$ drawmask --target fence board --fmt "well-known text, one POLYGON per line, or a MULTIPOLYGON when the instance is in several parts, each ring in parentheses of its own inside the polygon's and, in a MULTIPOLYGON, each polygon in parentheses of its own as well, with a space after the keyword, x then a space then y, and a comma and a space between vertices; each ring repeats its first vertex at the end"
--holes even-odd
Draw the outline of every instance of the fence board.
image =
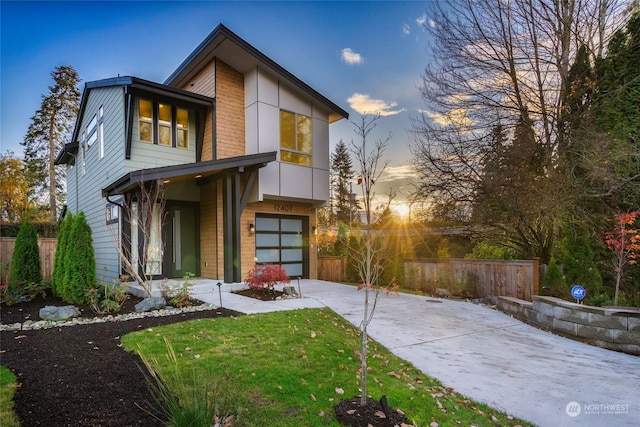
POLYGON ((318 257, 318 279, 340 283, 344 280, 346 265, 346 261, 344 257, 336 256, 324 256, 322 257, 318 257))
POLYGON ((533 295, 537 295, 539 285, 538 260, 514 261, 451 259, 405 259, 405 285, 409 288, 433 293, 438 288, 444 288, 457 295, 465 295, 479 298, 491 296, 508 296, 530 301, 533 295))
MULTIPOLYGON (((52 277, 55 256, 55 252, 57 243, 57 239, 53 238, 39 238, 38 241, 41 268, 43 279, 48 280, 52 277)), ((0 240, 0 283, 3 283, 7 282, 10 276, 10 267, 15 245, 15 238, 10 238, 2 237, 0 240)))

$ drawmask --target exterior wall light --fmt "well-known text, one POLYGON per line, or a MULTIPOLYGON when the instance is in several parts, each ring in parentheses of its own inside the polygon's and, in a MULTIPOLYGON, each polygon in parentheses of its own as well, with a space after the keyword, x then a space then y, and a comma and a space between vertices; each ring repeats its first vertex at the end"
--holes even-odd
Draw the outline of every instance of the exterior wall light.
POLYGON ((248 226, 249 233, 250 235, 254 235, 255 233, 255 225, 253 223, 249 223, 248 226))

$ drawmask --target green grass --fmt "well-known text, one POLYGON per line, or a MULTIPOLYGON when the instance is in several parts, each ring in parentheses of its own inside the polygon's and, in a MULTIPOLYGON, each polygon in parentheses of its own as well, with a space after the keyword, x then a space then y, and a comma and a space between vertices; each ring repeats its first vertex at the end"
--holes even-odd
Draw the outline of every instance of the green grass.
POLYGON ((16 388, 16 379, 12 372, 5 368, 0 366, 0 426, 5 427, 19 427, 20 425, 18 418, 13 410, 13 398, 16 388))
MULTIPOLYGON (((179 398, 184 393, 193 396, 194 388, 186 391, 172 382, 192 378, 190 382, 205 403, 220 406, 220 413, 238 413, 235 425, 320 426, 339 426, 332 408, 342 399, 359 395, 359 361, 353 350, 359 348, 359 331, 328 308, 302 310, 245 316, 236 318, 202 319, 139 331, 124 336, 122 342, 127 350, 140 352, 179 398)), ((382 394, 387 396, 390 405, 403 411, 416 425, 425 426, 436 420, 441 426, 464 425, 531 425, 468 399, 427 376, 373 341, 369 345, 368 394, 378 400, 382 394)))

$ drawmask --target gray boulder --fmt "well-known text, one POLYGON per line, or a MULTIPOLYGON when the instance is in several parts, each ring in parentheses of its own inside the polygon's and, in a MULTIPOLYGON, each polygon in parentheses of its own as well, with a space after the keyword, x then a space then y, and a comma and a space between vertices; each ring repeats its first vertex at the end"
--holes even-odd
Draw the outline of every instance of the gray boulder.
POLYGON ((285 295, 293 297, 298 296, 298 294, 294 287, 292 286, 284 286, 283 288, 283 292, 285 295))
POLYGON ((139 303, 135 305, 135 311, 139 313, 149 311, 162 309, 166 307, 166 300, 162 297, 147 297, 139 303))
POLYGON ((76 317, 80 315, 80 310, 76 307, 72 305, 59 307, 55 306, 46 306, 39 310, 39 315, 41 319, 54 321, 65 320, 71 318, 76 317))
POLYGON ((453 296, 447 289, 441 288, 437 288, 436 290, 436 294, 438 297, 449 298, 453 296))

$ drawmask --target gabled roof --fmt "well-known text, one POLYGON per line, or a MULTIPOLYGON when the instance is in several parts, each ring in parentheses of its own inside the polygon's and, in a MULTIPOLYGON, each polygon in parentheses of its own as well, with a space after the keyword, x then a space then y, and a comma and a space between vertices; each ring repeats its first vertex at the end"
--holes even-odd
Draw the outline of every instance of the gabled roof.
POLYGON ((121 76, 88 82, 86 83, 81 98, 80 105, 71 141, 70 143, 66 144, 56 157, 55 164, 66 164, 77 152, 79 145, 79 134, 81 130, 82 120, 91 91, 97 88, 120 87, 125 87, 130 91, 135 91, 150 94, 183 102, 187 104, 205 107, 209 107, 216 101, 212 98, 180 89, 131 76, 121 76))
POLYGON ((205 179, 212 176, 226 172, 240 169, 259 168, 267 165, 268 163, 276 160, 276 152, 261 153, 208 161, 174 165, 161 167, 142 169, 128 173, 101 190, 104 197, 114 195, 123 194, 135 188, 142 183, 157 180, 169 181, 173 182, 182 181, 192 181, 200 179, 205 179))
POLYGON ((217 57, 243 74, 258 66, 279 79, 283 79, 320 103, 330 110, 329 121, 331 123, 344 118, 348 118, 348 113, 295 76, 220 23, 164 82, 164 84, 177 87, 184 87, 200 70, 203 66, 217 57))

